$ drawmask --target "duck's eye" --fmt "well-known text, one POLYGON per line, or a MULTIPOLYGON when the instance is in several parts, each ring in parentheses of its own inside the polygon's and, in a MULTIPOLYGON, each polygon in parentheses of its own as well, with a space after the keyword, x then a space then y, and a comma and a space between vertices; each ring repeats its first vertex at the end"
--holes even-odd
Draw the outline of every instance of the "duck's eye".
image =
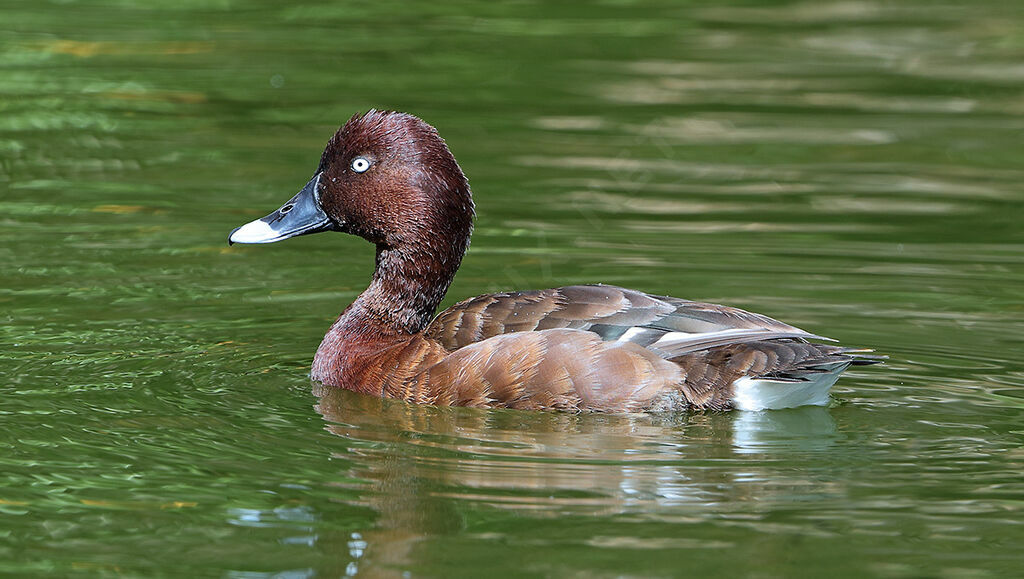
POLYGON ((358 173, 362 173, 366 171, 371 165, 370 161, 365 158, 361 157, 357 157, 352 161, 351 166, 352 170, 358 173))

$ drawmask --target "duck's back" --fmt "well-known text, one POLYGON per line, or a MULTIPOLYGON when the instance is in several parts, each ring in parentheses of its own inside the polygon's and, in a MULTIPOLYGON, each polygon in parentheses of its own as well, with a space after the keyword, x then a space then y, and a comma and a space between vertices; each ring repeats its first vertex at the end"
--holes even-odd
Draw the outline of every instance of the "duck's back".
POLYGON ((846 348, 807 342, 821 337, 761 315, 730 307, 659 296, 613 286, 591 285, 522 292, 487 294, 461 302, 439 314, 423 333, 426 338, 434 340, 452 353, 410 382, 412 389, 436 390, 443 383, 466 383, 463 394, 454 396, 448 403, 471 405, 574 408, 600 410, 648 410, 690 408, 731 408, 760 409, 827 403, 829 387, 850 364, 874 362, 846 348))

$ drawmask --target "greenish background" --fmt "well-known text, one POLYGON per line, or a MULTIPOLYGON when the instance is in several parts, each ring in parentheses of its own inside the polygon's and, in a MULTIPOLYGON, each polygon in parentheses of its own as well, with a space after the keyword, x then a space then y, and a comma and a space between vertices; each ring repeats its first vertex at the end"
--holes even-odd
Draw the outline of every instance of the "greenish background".
POLYGON ((995 0, 938 3, 921 0, 510 3, 442 2, 41 1, 0 3, 0 576, 367 577, 1017 577, 1024 568, 1024 226, 1024 3, 995 0), (888 365, 851 371, 835 386, 836 406, 773 412, 662 416, 569 415, 417 407, 310 388, 307 367, 324 330, 370 277, 373 249, 363 241, 332 233, 263 247, 226 246, 228 231, 281 205, 308 180, 326 141, 346 118, 372 107, 410 111, 438 127, 471 180, 479 212, 474 242, 445 304, 482 292, 600 281, 751 309, 890 356, 888 365))

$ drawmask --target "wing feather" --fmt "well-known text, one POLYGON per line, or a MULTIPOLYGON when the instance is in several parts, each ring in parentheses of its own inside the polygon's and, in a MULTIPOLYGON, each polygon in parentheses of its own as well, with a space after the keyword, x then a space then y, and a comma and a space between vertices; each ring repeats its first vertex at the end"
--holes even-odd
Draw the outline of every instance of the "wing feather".
POLYGON ((482 340, 507 333, 562 328, 589 330, 605 341, 629 342, 653 348, 670 356, 735 343, 784 338, 825 339, 765 316, 730 307, 648 294, 615 286, 585 285, 534 291, 489 294, 461 302, 440 313, 426 329, 426 335, 440 341, 448 350, 456 350, 482 340))

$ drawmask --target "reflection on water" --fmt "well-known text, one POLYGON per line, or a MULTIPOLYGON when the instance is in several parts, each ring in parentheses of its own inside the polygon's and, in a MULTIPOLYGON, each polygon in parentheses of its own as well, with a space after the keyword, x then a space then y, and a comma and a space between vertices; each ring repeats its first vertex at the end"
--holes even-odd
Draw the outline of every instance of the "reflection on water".
MULTIPOLYGON (((327 430, 352 444, 338 459, 358 458, 344 477, 358 482, 363 504, 378 513, 373 529, 360 534, 359 570, 413 566, 416 544, 438 534, 465 530, 458 504, 469 502, 480 508, 496 508, 542 518, 578 515, 611 517, 631 514, 657 518, 662 511, 689 505, 691 517, 711 517, 708 506, 748 501, 769 502, 800 495, 835 494, 829 483, 809 481, 798 475, 781 476, 774 464, 792 454, 825 453, 840 436, 827 408, 810 407, 781 412, 684 415, 657 414, 613 415, 492 411, 475 409, 421 407, 316 385, 313 392, 320 398, 316 407, 327 422, 327 430), (742 461, 746 455, 755 455, 753 462, 742 461)), ((722 548, 730 545, 717 540, 692 540, 667 542, 658 548, 722 548)), ((595 546, 631 546, 628 538, 596 537, 588 542, 595 546)))
MULTIPOLYGON (((408 453, 409 463, 403 465, 404 476, 442 479, 435 481, 451 487, 473 489, 467 496, 507 508, 544 508, 546 503, 561 508, 600 504, 611 513, 628 510, 644 500, 668 504, 728 499, 718 495, 720 481, 701 480, 698 465, 728 459, 739 454, 827 451, 837 436, 835 424, 826 408, 810 407, 781 412, 740 412, 731 414, 640 414, 618 415, 504 412, 457 408, 431 408, 357 395, 345 390, 317 385, 314 390, 319 399, 317 409, 328 423, 327 431, 350 440, 379 443, 362 449, 361 453, 408 453), (535 497, 503 496, 504 489, 536 489, 535 497), (439 462, 458 464, 459 468, 438 467, 439 462)), ((360 473, 357 478, 376 480, 392 478, 388 473, 360 473)), ((765 499, 772 494, 753 491, 765 499)))
POLYGON ((803 451, 828 451, 838 436, 835 423, 827 409, 820 407, 802 407, 789 412, 744 412, 739 414, 733 422, 734 435, 733 442, 736 452, 740 454, 767 453, 788 449, 803 451))

